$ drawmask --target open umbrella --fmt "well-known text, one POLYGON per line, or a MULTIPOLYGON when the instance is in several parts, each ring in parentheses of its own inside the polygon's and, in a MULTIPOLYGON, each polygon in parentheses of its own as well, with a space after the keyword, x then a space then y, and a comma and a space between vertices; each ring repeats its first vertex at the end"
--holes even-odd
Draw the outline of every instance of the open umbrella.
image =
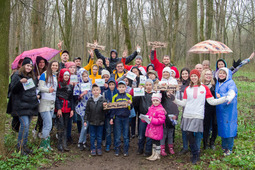
POLYGON ((218 41, 210 40, 205 40, 207 41, 203 41, 196 44, 192 47, 190 48, 188 52, 191 53, 198 53, 196 54, 205 53, 215 54, 224 53, 232 53, 233 51, 223 43, 218 41))
POLYGON ((23 58, 27 57, 31 58, 34 64, 35 64, 37 56, 40 56, 47 60, 47 61, 51 59, 59 53, 60 53, 60 50, 58 50, 46 47, 42 47, 44 48, 32 49, 34 50, 24 51, 23 53, 16 57, 12 64, 12 69, 17 69, 18 65, 18 61, 19 63, 20 59, 25 59, 23 58))

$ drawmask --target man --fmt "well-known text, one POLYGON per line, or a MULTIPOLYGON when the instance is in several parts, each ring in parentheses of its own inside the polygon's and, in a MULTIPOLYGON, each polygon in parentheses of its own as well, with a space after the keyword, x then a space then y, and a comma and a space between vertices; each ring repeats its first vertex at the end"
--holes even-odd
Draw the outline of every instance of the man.
POLYGON ((61 54, 60 52, 61 58, 61 63, 60 61, 59 66, 60 70, 63 68, 65 68, 65 64, 69 59, 69 52, 66 50, 64 50, 64 52, 63 50, 61 54))
POLYGON ((124 69, 124 65, 121 61, 117 62, 116 67, 116 71, 115 69, 111 75, 111 77, 115 79, 116 81, 119 77, 120 79, 126 72, 124 69))
POLYGON ((205 60, 202 62, 203 68, 203 70, 208 69, 210 69, 210 61, 209 60, 205 60))
POLYGON ((175 78, 179 78, 179 72, 177 68, 171 64, 170 60, 170 56, 165 55, 163 58, 162 63, 160 63, 158 59, 157 59, 155 47, 152 47, 150 59, 152 64, 154 64, 155 68, 155 71, 159 72, 158 73, 159 80, 161 80, 162 76, 162 72, 164 68, 164 67, 169 66, 170 68, 176 72, 175 78))
POLYGON ((200 74, 200 76, 203 70, 203 65, 201 64, 197 64, 195 67, 195 69, 199 71, 200 74))
POLYGON ((77 69, 78 72, 81 67, 81 58, 79 57, 75 57, 73 61, 76 65, 77 69))

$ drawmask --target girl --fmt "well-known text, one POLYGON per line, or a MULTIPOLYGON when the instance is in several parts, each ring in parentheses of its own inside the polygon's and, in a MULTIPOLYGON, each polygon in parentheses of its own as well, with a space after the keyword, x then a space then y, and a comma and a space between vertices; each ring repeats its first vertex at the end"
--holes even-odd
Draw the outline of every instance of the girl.
POLYGON ((92 81, 92 85, 93 84, 95 83, 95 79, 101 79, 101 75, 99 75, 99 68, 95 63, 93 66, 92 64, 91 71, 91 75, 89 75, 89 77, 92 81))
POLYGON ((154 93, 152 96, 152 105, 149 109, 147 114, 146 114, 149 118, 150 122, 147 126, 146 129, 145 136, 151 138, 152 140, 153 147, 152 150, 152 155, 149 157, 145 159, 153 161, 160 159, 160 141, 163 137, 163 125, 165 121, 165 116, 166 112, 160 102, 162 97, 160 93, 154 93))
POLYGON ((232 152, 233 147, 234 143, 234 137, 236 136, 237 132, 237 89, 232 77, 231 71, 225 67, 224 68, 220 68, 218 72, 217 73, 216 79, 217 79, 216 87, 215 91, 216 91, 217 98, 222 97, 226 97, 228 102, 229 103, 224 103, 220 105, 216 106, 216 111, 218 127, 218 134, 222 139, 222 148, 224 152, 224 155, 227 156, 231 154, 232 152))
POLYGON ((56 94, 57 86, 57 80, 56 75, 58 71, 59 66, 57 61, 51 61, 48 68, 46 72, 45 72, 40 76, 39 83, 39 89, 41 93, 41 98, 39 106, 39 112, 41 116, 43 121, 42 136, 41 135, 42 140, 40 145, 47 153, 48 149, 53 150, 50 146, 50 132, 52 128, 52 120, 53 114, 55 107, 56 94))
POLYGON ((58 81, 58 85, 56 97, 57 120, 58 125, 57 130, 58 128, 58 150, 62 152, 65 151, 70 151, 67 147, 67 127, 69 119, 73 116, 74 107, 73 100, 73 87, 70 83, 70 72, 68 69, 64 68, 65 69, 61 69, 59 74, 58 81))
POLYGON ((158 83, 161 84, 165 84, 163 83, 169 84, 178 85, 177 80, 171 76, 172 72, 172 71, 170 67, 165 67, 162 72, 162 78, 160 82, 158 83))
POLYGON ((33 64, 32 60, 29 58, 25 57, 22 64, 21 68, 12 75, 10 86, 10 92, 11 96, 10 98, 11 106, 11 110, 7 113, 11 113, 12 116, 18 116, 20 122, 20 126, 18 136, 17 150, 22 152, 21 153, 22 155, 26 155, 31 153, 32 152, 27 146, 28 136, 30 123, 32 118, 32 116, 36 116, 38 113, 38 101, 36 93, 36 85, 37 85, 33 70, 32 71, 33 64), (31 85, 27 88, 29 89, 25 89, 25 85, 29 80, 31 85))
MULTIPOLYGON (((217 136, 217 126, 216 111, 216 107, 211 105, 206 102, 205 107, 204 127, 203 138, 204 149, 208 149, 208 141, 210 148, 214 150, 215 148, 214 144, 217 136), (209 142, 210 132, 212 126, 212 135, 209 142)), ((201 77, 202 83, 207 86, 210 90, 213 96, 215 97, 215 83, 213 78, 213 74, 211 70, 207 69, 206 69, 202 71, 201 77)))
POLYGON ((85 143, 86 143, 87 130, 88 126, 85 127, 84 124, 84 119, 86 106, 88 99, 92 96, 92 92, 91 89, 89 90, 82 91, 82 84, 87 83, 91 84, 90 85, 91 88, 92 86, 92 85, 91 81, 88 76, 89 76, 88 72, 85 69, 81 68, 80 69, 78 72, 78 84, 75 86, 73 95, 76 100, 78 104, 75 107, 76 112, 81 118, 82 122, 81 126, 82 125, 81 131, 78 143, 78 146, 81 151, 83 151, 86 147, 85 143))
POLYGON ((191 78, 190 86, 187 87, 184 92, 183 100, 181 101, 177 99, 174 100, 175 103, 184 107, 185 106, 183 117, 181 124, 181 129, 187 133, 188 139, 190 144, 190 148, 192 152, 192 159, 191 157, 192 164, 196 164, 196 163, 199 159, 199 151, 198 144, 200 139, 196 139, 199 137, 198 134, 203 132, 204 107, 205 103, 205 99, 211 105, 215 105, 223 103, 227 100, 223 97, 219 99, 214 99, 208 87, 204 85, 202 85, 199 79, 200 79, 200 74, 198 70, 192 70, 190 73, 190 80, 191 78))

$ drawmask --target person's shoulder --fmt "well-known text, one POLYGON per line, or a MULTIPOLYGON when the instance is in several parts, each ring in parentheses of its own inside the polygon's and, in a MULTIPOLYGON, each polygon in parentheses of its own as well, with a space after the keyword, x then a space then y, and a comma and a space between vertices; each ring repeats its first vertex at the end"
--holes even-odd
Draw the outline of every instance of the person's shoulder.
POLYGON ((126 93, 126 96, 130 98, 133 98, 131 97, 133 96, 128 93, 126 93))

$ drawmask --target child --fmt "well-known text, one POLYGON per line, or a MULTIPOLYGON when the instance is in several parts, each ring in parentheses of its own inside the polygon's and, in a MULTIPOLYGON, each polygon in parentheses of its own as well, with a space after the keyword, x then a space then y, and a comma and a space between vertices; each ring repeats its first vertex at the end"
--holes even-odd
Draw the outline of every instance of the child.
POLYGON ((216 88, 215 90, 217 98, 222 97, 226 97, 227 99, 227 103, 219 104, 221 105, 216 106, 216 113, 218 128, 218 134, 222 139, 222 148, 224 152, 224 156, 229 156, 232 152, 233 147, 234 143, 234 137, 236 136, 237 132, 237 88, 233 80, 232 79, 232 74, 230 70, 225 67, 219 69, 217 73, 216 80, 217 78, 216 88))
POLYGON ((95 63, 93 66, 92 64, 91 71, 91 75, 89 75, 89 77, 92 81, 92 85, 93 84, 95 83, 95 79, 101 79, 101 75, 98 74, 99 68, 95 63))
MULTIPOLYGON (((143 96, 138 96, 132 99, 138 101, 133 105, 138 107, 138 109, 139 113, 144 115, 148 112, 148 108, 152 105, 152 100, 151 100, 153 93, 154 95, 153 88, 153 82, 151 79, 147 79, 145 83, 145 95, 143 96)), ((147 123, 142 121, 139 118, 139 125, 138 142, 138 146, 137 155, 141 155, 144 151, 144 148, 145 140, 147 140, 145 150, 144 156, 149 156, 151 155, 152 141, 150 138, 145 139, 145 132, 147 125, 147 123)))
POLYGON ((82 122, 82 126, 78 143, 78 146, 81 151, 83 151, 86 147, 85 143, 86 143, 87 129, 88 127, 86 126, 85 128, 84 123, 84 118, 86 106, 88 100, 92 95, 91 89, 89 90, 82 91, 81 87, 83 83, 88 83, 91 85, 92 85, 90 79, 88 78, 89 74, 88 73, 84 68, 80 68, 80 69, 78 72, 78 84, 75 86, 73 95, 77 102, 77 104, 75 108, 76 112, 80 117, 82 122))
POLYGON ((174 71, 169 68, 171 67, 165 67, 162 72, 162 78, 160 82, 159 83, 159 84, 163 84, 165 83, 169 84, 178 85, 178 84, 177 80, 173 77, 170 75, 174 75, 172 76, 176 75, 171 73, 174 71))
MULTIPOLYGON (((129 107, 127 108, 123 108, 113 109, 110 116, 111 118, 110 122, 111 126, 113 123, 113 119, 115 116, 115 123, 114 121, 115 129, 115 155, 118 156, 119 156, 121 140, 121 132, 123 129, 124 146, 124 155, 125 157, 128 156, 129 142, 129 134, 128 136, 129 128, 129 118, 131 106, 127 106, 129 107)), ((126 88, 126 84, 124 81, 120 81, 118 84, 118 93, 112 97, 112 102, 121 102, 126 101, 131 105, 132 103, 132 96, 129 94, 125 92, 126 88)))
POLYGON ((110 72, 107 70, 103 69, 101 72, 101 78, 105 80, 105 83, 103 87, 101 87, 101 94, 103 94, 107 89, 108 91, 108 81, 110 78, 110 72))
MULTIPOLYGON (((110 116, 111 110, 110 110, 106 113, 105 122, 105 126, 106 134, 105 132, 106 140, 106 147, 105 151, 108 152, 110 151, 111 143, 111 133, 110 116)), ((113 96, 118 93, 116 86, 116 83, 114 79, 112 78, 110 78, 108 82, 108 87, 109 87, 107 91, 105 91, 105 97, 108 103, 113 101, 112 100, 113 96)))
POLYGON ((94 156, 97 154, 97 155, 101 156, 102 154, 102 148, 101 150, 102 140, 103 130, 105 118, 105 112, 103 109, 103 105, 106 105, 107 103, 103 96, 99 93, 101 93, 100 87, 96 84, 93 84, 92 87, 92 95, 87 102, 86 109, 86 113, 84 119, 84 125, 86 128, 87 124, 87 120, 89 124, 90 139, 91 149, 91 155, 94 156), (97 140, 97 151, 95 145, 95 144, 95 140, 97 140))
POLYGON ((165 121, 165 116, 166 112, 162 105, 160 104, 161 100, 161 96, 162 97, 160 93, 154 93, 152 96, 152 105, 149 109, 147 114, 146 114, 149 118, 150 122, 147 126, 145 134, 145 136, 151 138, 153 143, 152 154, 150 157, 146 158, 148 160, 154 161, 158 159, 160 159, 160 141, 163 137, 163 125, 165 121))
POLYGON ((158 75, 156 71, 154 70, 149 70, 147 73, 147 77, 153 81, 154 85, 159 83, 158 75))
POLYGON ((67 128, 69 119, 73 116, 74 107, 73 98, 73 87, 70 83, 70 71, 65 68, 60 70, 58 81, 58 85, 56 97, 56 102, 57 116, 58 128, 57 126, 58 132, 58 150, 62 152, 65 151, 70 151, 67 147, 67 128))

